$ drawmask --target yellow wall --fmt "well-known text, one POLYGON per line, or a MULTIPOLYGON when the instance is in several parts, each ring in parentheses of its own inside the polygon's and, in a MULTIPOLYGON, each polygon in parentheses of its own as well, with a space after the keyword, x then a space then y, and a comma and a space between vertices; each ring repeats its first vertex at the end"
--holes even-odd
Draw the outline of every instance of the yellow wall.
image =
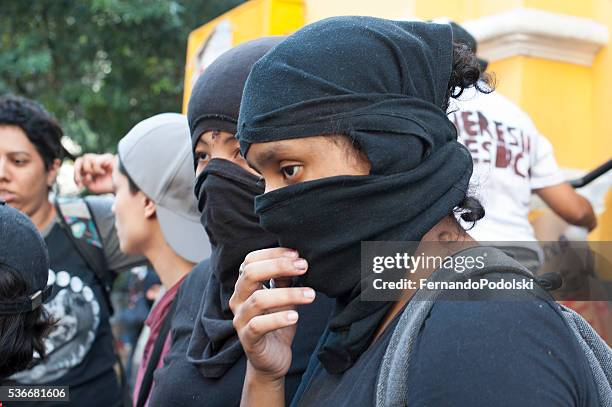
POLYGON ((550 11, 562 14, 567 14, 579 17, 591 18, 595 18, 594 9, 594 3, 598 1, 598 0, 552 0, 526 0, 522 2, 524 7, 532 8, 550 11))
POLYGON ((521 87, 522 93, 519 102, 522 108, 529 113, 542 134, 546 135, 555 147, 555 155, 560 166, 587 170, 598 165, 606 159, 604 150, 597 150, 595 140, 601 138, 593 133, 592 102, 592 77, 591 68, 566 63, 526 57, 518 57, 517 64, 521 64, 523 70, 521 87))
POLYGON ((512 8, 519 7, 523 2, 519 0, 396 0, 379 0, 375 1, 359 0, 306 0, 306 15, 308 23, 336 15, 366 15, 392 19, 404 19, 412 17, 423 19, 430 19, 442 17, 447 17, 457 21, 461 21, 499 12, 512 8))
POLYGON ((412 13, 412 0, 404 1, 387 1, 389 0, 375 1, 345 0, 306 0, 306 19, 308 24, 328 17, 344 15, 361 15, 374 16, 389 19, 407 17, 412 13))
POLYGON ((414 9, 414 14, 420 18, 425 19, 431 19, 441 17, 447 17, 455 21, 460 22, 481 17, 486 15, 498 13, 521 6, 522 1, 518 0, 458 0, 454 1, 450 0, 434 0, 430 1, 424 0, 412 0, 415 4, 414 9))
POLYGON ((303 0, 251 0, 225 13, 206 24, 191 32, 188 39, 183 100, 183 109, 185 113, 191 90, 191 80, 195 64, 195 55, 221 21, 226 20, 230 22, 233 28, 232 35, 232 46, 263 36, 287 35, 298 29, 305 24, 304 5, 303 0))
POLYGON ((492 62, 489 64, 488 71, 492 73, 496 90, 498 91, 513 101, 519 103, 522 97, 522 86, 521 86, 523 75, 523 64, 519 63, 518 62, 517 58, 508 58, 498 61, 492 62))

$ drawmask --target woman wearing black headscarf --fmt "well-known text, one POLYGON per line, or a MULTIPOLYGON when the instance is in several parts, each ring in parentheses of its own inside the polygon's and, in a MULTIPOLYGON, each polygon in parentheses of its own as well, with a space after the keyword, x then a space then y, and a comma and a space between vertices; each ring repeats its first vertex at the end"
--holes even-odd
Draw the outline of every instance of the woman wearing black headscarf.
MULTIPOLYGON (((294 306, 312 303, 317 290, 337 301, 327 329, 320 341, 293 404, 304 406, 406 406, 595 405, 588 369, 574 339, 552 304, 526 291, 527 301, 490 302, 478 301, 410 301, 412 296, 422 296, 424 291, 404 290, 396 301, 362 302, 361 297, 360 250, 362 241, 457 241, 477 253, 483 252, 458 223, 454 215, 458 210, 464 220, 477 221, 484 213, 478 202, 465 196, 473 165, 468 151, 457 142, 456 131, 446 116, 449 98, 476 84, 480 74, 476 58, 463 47, 453 45, 450 25, 390 21, 366 17, 338 17, 311 24, 288 38, 254 65, 244 89, 237 135, 245 158, 265 177, 266 191, 254 201, 263 228, 278 236, 281 247, 251 252, 245 259, 230 304, 235 315, 234 324, 248 358, 242 405, 282 406, 284 379, 293 355, 290 348, 301 311, 294 306), (265 289, 262 284, 270 279, 281 280, 283 288, 265 289), (302 287, 287 287, 287 278, 299 281, 302 287)), ((524 274, 522 269, 499 251, 487 251, 495 261, 524 274)), ((441 276, 438 269, 422 277, 441 276)))
MULTIPOLYGON (((191 131, 196 177, 195 191, 203 225, 209 237, 212 250, 210 262, 188 276, 177 296, 177 307, 172 327, 172 347, 165 359, 164 367, 155 371, 155 383, 149 406, 233 406, 239 404, 246 364, 246 358, 232 324, 233 315, 228 305, 238 274, 240 264, 248 252, 277 245, 278 238, 260 228, 253 206, 254 197, 263 192, 259 174, 248 166, 240 152, 238 142, 234 137, 243 87, 252 65, 269 50, 282 41, 283 37, 268 37, 248 42, 232 49, 217 58, 198 79, 192 91, 187 114, 191 131)), ((331 301, 322 295, 313 308, 304 311, 304 318, 298 330, 300 336, 293 345, 294 359, 287 377, 286 399, 291 400, 298 386, 311 354, 324 328, 331 310, 331 301)))

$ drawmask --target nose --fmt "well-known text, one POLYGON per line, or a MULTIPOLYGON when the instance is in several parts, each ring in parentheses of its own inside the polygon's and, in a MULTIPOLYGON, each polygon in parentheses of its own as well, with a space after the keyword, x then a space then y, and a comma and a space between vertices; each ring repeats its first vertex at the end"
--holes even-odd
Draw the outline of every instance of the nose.
POLYGON ((6 161, 8 161, 4 158, 0 157, 0 181, 3 181, 8 182, 9 180, 9 172, 8 167, 6 161))
POLYGON ((215 148, 215 146, 213 143, 213 147, 211 150, 210 158, 213 159, 217 158, 218 159, 224 159, 230 161, 234 161, 233 156, 231 151, 227 151, 224 149, 219 148, 215 148))
POLYGON ((265 182, 265 185, 264 194, 267 193, 271 192, 277 189, 284 187, 286 185, 283 185, 279 183, 269 182, 265 182))

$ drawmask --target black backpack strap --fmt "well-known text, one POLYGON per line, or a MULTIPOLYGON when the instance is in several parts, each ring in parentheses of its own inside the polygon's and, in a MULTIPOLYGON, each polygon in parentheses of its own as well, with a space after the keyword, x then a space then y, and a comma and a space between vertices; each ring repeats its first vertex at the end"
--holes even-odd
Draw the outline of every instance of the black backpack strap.
POLYGON ((172 302, 171 306, 164 320, 154 344, 140 387, 137 400, 135 407, 144 407, 152 387, 154 376, 154 372, 156 369, 160 359, 167 336, 170 331, 173 318, 177 302, 175 298, 172 302))
MULTIPOLYGON (((417 290, 402 312, 395 327, 384 355, 377 378, 375 397, 377 407, 400 406, 407 406, 408 385, 408 371, 417 339, 434 305, 448 290, 417 290)), ((472 257, 486 256, 486 266, 482 268, 467 268, 459 277, 452 267, 438 269, 427 279, 431 281, 457 281, 469 278, 476 278, 499 273, 514 275, 535 280, 534 288, 528 291, 541 300, 554 302, 554 298, 546 290, 546 286, 550 287, 558 283, 556 276, 546 276, 545 284, 541 284, 542 276, 539 280, 525 267, 497 248, 485 246, 475 246, 457 252, 453 256, 464 256, 468 255, 472 257)), ((483 291, 485 296, 478 296, 480 300, 495 299, 498 295, 492 290, 483 291), (486 295, 492 295, 488 299, 486 295)))
POLYGON ((556 301, 550 292, 560 288, 562 284, 562 279, 560 274, 556 272, 551 272, 537 276, 524 266, 501 250, 497 248, 488 246, 478 246, 461 251, 464 255, 468 251, 472 256, 483 255, 487 255, 489 265, 485 268, 480 270, 474 268, 465 271, 464 275, 471 277, 482 277, 488 274, 501 272, 513 274, 528 278, 533 279, 536 284, 532 292, 537 293, 540 298, 547 301, 556 301))
MULTIPOLYGON (((55 206, 60 225, 81 257, 93 272, 96 279, 102 288, 102 292, 110 317, 115 313, 110 297, 116 273, 109 268, 104 251, 102 239, 90 206, 86 199, 81 198, 73 199, 55 199, 55 206), (75 230, 79 231, 78 237, 75 234, 75 230), (84 225, 87 230, 82 230, 84 225)), ((119 372, 119 378, 122 391, 123 402, 125 406, 131 406, 131 396, 128 382, 116 344, 114 339, 113 346, 119 372)))
POLYGON ((115 274, 109 269, 102 245, 99 232, 90 208, 85 199, 79 198, 78 199, 64 200, 55 199, 55 204, 60 226, 66 233, 76 250, 87 265, 94 273, 96 279, 103 289, 103 295, 111 316, 113 315, 114 311, 110 297, 115 274), (90 239, 75 236, 75 229, 77 226, 86 227, 83 223, 89 223, 90 219, 94 229, 90 231, 94 238, 90 239), (77 221, 72 223, 73 218, 77 221))

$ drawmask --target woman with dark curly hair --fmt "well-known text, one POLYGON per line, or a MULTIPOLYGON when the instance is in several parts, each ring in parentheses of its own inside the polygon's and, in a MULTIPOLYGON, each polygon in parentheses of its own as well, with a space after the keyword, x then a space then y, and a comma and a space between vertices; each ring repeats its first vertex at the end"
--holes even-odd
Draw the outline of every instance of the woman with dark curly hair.
MULTIPOLYGON (((391 21, 367 17, 337 17, 310 24, 289 37, 255 64, 245 85, 237 133, 245 159, 265 177, 265 193, 254 200, 262 227, 278 236, 281 247, 254 251, 245 257, 230 305, 235 316, 233 322, 248 359, 242 402, 246 406, 284 406, 283 391, 285 375, 292 358, 291 346, 299 316, 296 306, 311 303, 318 291, 335 299, 335 308, 292 404, 302 406, 502 406, 594 405, 593 379, 575 338, 541 288, 521 291, 514 301, 436 301, 439 291, 407 287, 395 297, 364 301, 374 288, 361 275, 362 242, 413 241, 426 256, 440 254, 455 259, 489 255, 481 271, 492 272, 491 279, 533 282, 528 271, 496 249, 479 246, 458 223, 455 214, 470 222, 483 217, 483 208, 466 194, 473 164, 469 152, 458 142, 455 128, 446 116, 449 99, 478 84, 480 73, 476 58, 464 47, 453 44, 450 25, 391 21), (458 253, 448 242, 458 242, 462 248, 458 253), (271 279, 275 282, 268 289, 263 283, 271 279)), ((418 269, 416 282, 447 282, 461 274, 446 265, 418 269)), ((484 299, 498 298, 483 291, 484 299)))
POLYGON ((0 371, 0 380, 31 366, 35 351, 43 358, 45 354, 44 338, 53 326, 53 321, 41 304, 49 297, 50 291, 47 285, 49 262, 45 244, 32 223, 27 217, 0 200, 0 371), (27 257, 19 254, 25 252, 29 253, 27 257))
MULTIPOLYGON (((53 288, 53 293, 45 307, 57 322, 45 341, 46 359, 38 361, 33 367, 14 374, 7 380, 22 385, 70 386, 70 398, 73 405, 104 406, 116 406, 122 403, 122 389, 115 371, 116 357, 110 323, 111 307, 109 290, 118 272, 124 271, 145 262, 141 256, 127 255, 121 252, 115 226, 115 218, 111 208, 114 200, 102 197, 89 197, 67 201, 54 201, 51 194, 62 160, 67 155, 61 144, 63 132, 56 119, 37 102, 15 95, 1 95, 0 100, 0 197, 10 206, 27 215, 45 240, 49 255, 48 279, 53 288)), ((23 401, 22 406, 36 405, 35 402, 23 401)), ((28 252, 19 250, 18 254, 26 258, 28 252)), ((49 405, 62 405, 62 402, 49 402, 49 405)))

